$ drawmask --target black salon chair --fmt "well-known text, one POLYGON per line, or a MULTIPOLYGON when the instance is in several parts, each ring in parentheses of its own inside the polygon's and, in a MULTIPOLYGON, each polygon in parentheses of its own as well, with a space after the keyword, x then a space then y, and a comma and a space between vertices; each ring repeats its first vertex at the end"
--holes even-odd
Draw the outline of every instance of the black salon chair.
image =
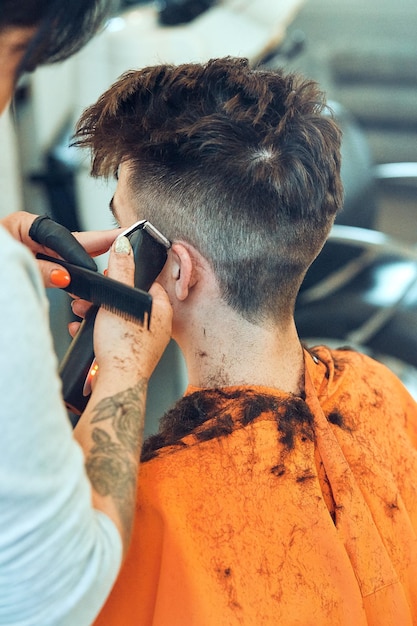
POLYGON ((345 205, 322 252, 311 267, 302 286, 296 306, 296 322, 300 335, 308 344, 324 342, 333 346, 349 345, 360 349, 396 368, 402 369, 417 368, 417 247, 396 241, 375 229, 378 215, 377 191, 380 183, 404 184, 417 190, 417 163, 373 165, 364 133, 344 108, 333 102, 332 107, 344 132, 342 146, 342 177, 345 189, 345 205))

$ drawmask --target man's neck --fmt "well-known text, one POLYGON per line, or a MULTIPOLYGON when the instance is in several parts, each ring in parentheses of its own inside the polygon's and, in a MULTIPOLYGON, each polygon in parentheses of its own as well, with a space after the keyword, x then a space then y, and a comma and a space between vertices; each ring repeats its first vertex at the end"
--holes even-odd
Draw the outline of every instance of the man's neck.
POLYGON ((254 385, 270 387, 297 394, 302 389, 304 368, 303 351, 293 321, 281 326, 259 326, 246 321, 226 307, 223 311, 216 310, 216 314, 203 316, 188 327, 188 331, 178 341, 183 351, 187 365, 189 385, 201 388, 243 385, 254 385))

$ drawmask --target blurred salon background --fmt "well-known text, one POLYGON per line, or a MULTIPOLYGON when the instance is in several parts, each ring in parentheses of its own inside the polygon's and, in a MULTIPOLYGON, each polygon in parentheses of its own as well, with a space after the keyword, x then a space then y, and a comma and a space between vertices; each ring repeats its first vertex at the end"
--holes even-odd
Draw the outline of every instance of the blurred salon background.
MULTIPOLYGON (((59 67, 45 67, 22 79, 9 112, 0 122, 0 187, 7 212, 23 209, 36 213, 46 213, 72 230, 108 228, 114 225, 108 207, 114 184, 89 179, 89 158, 70 146, 71 131, 82 110, 93 101, 125 70, 162 62, 190 62, 228 55, 247 57, 255 64, 293 69, 320 81, 344 130, 342 175, 346 194, 345 209, 337 221, 333 239, 307 278, 298 303, 296 317, 302 338, 358 346, 384 361, 398 373, 417 398, 417 5, 415 0, 229 0, 161 0, 150 2, 127 0, 115 4, 114 14, 105 28, 85 49, 59 67)), ((148 433, 155 429, 158 418, 182 392, 187 382, 183 362, 176 345, 170 345, 153 378, 148 401, 148 433)), ((50 294, 52 327, 58 359, 62 358, 70 342, 66 327, 70 314, 67 294, 55 291, 50 294)))

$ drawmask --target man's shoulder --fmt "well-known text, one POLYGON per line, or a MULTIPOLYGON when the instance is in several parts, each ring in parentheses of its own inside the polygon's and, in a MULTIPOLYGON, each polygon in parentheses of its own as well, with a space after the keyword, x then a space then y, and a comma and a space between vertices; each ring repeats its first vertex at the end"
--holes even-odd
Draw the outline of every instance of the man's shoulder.
POLYGON ((378 423, 385 421, 389 425, 417 424, 417 405, 416 401, 399 377, 385 364, 363 353, 347 348, 331 349, 325 346, 316 346, 310 352, 326 367, 325 384, 321 386, 320 391, 321 398, 327 409, 334 407, 345 410, 355 424, 369 418, 378 423))
POLYGON ((335 376, 343 374, 349 374, 358 377, 367 373, 374 373, 380 377, 396 378, 395 374, 381 361, 354 348, 349 346, 342 346, 335 348, 330 347, 326 345, 319 345, 308 349, 313 356, 324 364, 329 370, 333 371, 335 376))
POLYGON ((410 392, 397 374, 386 364, 368 355, 347 347, 333 349, 326 346, 316 346, 309 350, 315 360, 321 363, 324 370, 323 380, 316 381, 316 388, 319 394, 328 398, 345 400, 349 397, 349 404, 359 404, 365 402, 364 397, 377 404, 381 403, 391 407, 393 403, 400 407, 406 407, 406 411, 411 409, 415 412, 416 403, 410 392))

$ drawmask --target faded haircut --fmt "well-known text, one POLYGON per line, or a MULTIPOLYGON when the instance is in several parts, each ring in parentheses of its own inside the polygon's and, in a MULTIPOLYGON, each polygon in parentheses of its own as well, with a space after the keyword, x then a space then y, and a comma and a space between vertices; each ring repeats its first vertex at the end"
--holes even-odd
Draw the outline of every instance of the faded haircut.
POLYGON ((204 64, 160 65, 126 73, 83 114, 77 126, 74 143, 92 150, 92 175, 108 177, 115 174, 120 163, 128 161, 130 186, 141 212, 137 217, 150 219, 169 239, 189 242, 211 263, 226 302, 251 321, 292 316, 296 296, 305 273, 323 245, 342 201, 340 174, 340 131, 326 108, 325 99, 315 82, 282 71, 251 68, 247 59, 228 58, 212 60, 204 64))

